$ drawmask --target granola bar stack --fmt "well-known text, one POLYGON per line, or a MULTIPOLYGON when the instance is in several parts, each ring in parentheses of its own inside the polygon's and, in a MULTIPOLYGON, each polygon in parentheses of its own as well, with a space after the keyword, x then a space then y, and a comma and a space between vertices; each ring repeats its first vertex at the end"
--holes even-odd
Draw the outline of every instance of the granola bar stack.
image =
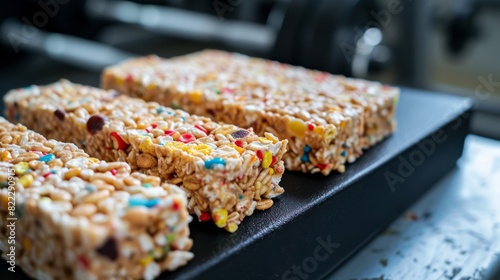
POLYGON ((194 256, 189 250, 192 245, 188 225, 191 219, 186 207, 187 201, 182 190, 174 185, 160 183, 160 178, 137 173, 130 173, 129 165, 122 162, 106 162, 92 158, 72 144, 49 140, 21 125, 14 125, 0 118, 0 201, 0 247, 6 260, 11 260, 10 254, 15 253, 15 264, 21 266, 25 272, 37 279, 152 279, 165 270, 173 270, 187 263, 194 256))
POLYGON ((372 146, 395 130, 395 110, 399 95, 399 89, 377 83, 331 75, 326 73, 232 53, 210 50, 200 52, 167 60, 154 56, 132 59, 106 69, 102 77, 102 86, 107 89, 115 89, 119 92, 174 108, 180 108, 190 113, 209 117, 214 120, 237 125, 241 127, 252 127, 259 136, 269 131, 281 139, 289 139, 289 150, 284 157, 287 169, 308 172, 320 172, 326 175, 333 170, 344 172, 346 162, 353 162, 362 154, 363 150, 372 146))
POLYGON ((270 133, 266 133, 260 138, 250 129, 243 129, 233 125, 221 125, 207 118, 190 115, 183 111, 170 109, 153 102, 148 102, 117 93, 71 83, 65 79, 47 86, 34 86, 9 92, 5 97, 8 118, 22 123, 47 137, 67 142, 75 143, 90 155, 106 161, 124 161, 130 164, 132 170, 160 177, 163 181, 179 185, 186 191, 188 199, 188 209, 203 221, 213 220, 216 225, 233 233, 245 216, 252 215, 254 209, 265 210, 273 205, 273 198, 284 192, 279 185, 284 169, 282 157, 286 150, 287 140, 281 141, 270 133))

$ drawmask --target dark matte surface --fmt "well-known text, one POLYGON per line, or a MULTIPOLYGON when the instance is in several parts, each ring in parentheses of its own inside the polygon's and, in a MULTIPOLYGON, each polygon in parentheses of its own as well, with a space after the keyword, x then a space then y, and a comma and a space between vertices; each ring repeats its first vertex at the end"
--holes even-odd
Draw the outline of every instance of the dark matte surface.
MULTIPOLYGON (((254 215, 245 219, 235 234, 229 234, 210 224, 204 224, 194 221, 191 226, 195 258, 186 266, 172 273, 163 273, 159 279, 317 279, 325 276, 353 254, 374 236, 379 233, 447 171, 454 166, 462 151, 464 138, 468 131, 471 103, 466 99, 404 88, 398 110, 398 132, 367 152, 357 162, 347 167, 345 174, 332 174, 327 177, 320 175, 306 175, 299 173, 287 173, 281 182, 286 191, 269 211, 261 212, 257 211, 254 215), (417 142, 427 138, 435 144, 435 150, 418 160, 416 155, 423 153, 417 142), (402 161, 408 160, 410 155, 419 162, 413 165, 413 172, 404 175, 398 171, 402 161), (392 190, 384 176, 388 172, 399 176, 401 182, 396 183, 392 190), (439 139, 447 139, 437 144, 430 135, 442 129, 439 139), (336 244, 329 252, 320 245, 329 241, 336 244)), ((0 276, 7 268, 3 262, 0 268, 0 276)))

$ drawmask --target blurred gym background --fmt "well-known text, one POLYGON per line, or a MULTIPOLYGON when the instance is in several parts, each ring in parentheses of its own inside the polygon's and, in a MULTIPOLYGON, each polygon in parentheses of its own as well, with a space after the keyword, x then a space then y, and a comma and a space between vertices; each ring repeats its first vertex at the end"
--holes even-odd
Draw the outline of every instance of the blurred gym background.
POLYGON ((473 120, 473 133, 500 139, 500 57, 497 53, 500 45, 500 0, 450 0, 442 1, 420 0, 201 0, 133 0, 25 0, 21 1, 4 1, 0 10, 0 94, 5 93, 8 89, 53 82, 63 77, 77 82, 98 86, 100 71, 105 66, 133 56, 151 54, 169 57, 208 48, 224 49, 349 76, 376 80, 386 83, 469 96, 477 102, 478 111, 473 120))

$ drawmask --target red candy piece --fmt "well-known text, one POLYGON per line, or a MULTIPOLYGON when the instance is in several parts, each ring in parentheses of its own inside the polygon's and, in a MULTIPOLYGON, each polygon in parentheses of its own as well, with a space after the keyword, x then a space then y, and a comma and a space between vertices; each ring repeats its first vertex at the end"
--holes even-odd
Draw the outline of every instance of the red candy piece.
POLYGON ((90 265, 90 264, 88 260, 88 259, 83 256, 79 256, 78 259, 79 263, 86 269, 88 269, 90 265))
POLYGON ((50 172, 43 174, 43 177, 46 178, 52 174, 53 173, 50 172))
POLYGON ((328 167, 329 165, 330 164, 326 164, 318 163, 317 166, 320 170, 322 170, 328 167))
POLYGON ((236 140, 234 143, 235 145, 239 147, 243 147, 243 142, 240 140, 236 140))
POLYGON ((117 132, 112 132, 111 131, 110 136, 112 140, 114 149, 126 150, 127 149, 129 145, 119 136, 117 132))
POLYGON ((194 127, 202 131, 206 134, 208 135, 208 131, 202 126, 198 124, 197 124, 195 125, 194 126, 194 127))
POLYGON ((257 157, 261 160, 263 159, 263 154, 262 150, 257 150, 256 153, 257 157))
POLYGON ((126 79, 125 77, 125 81, 128 83, 131 83, 133 80, 133 78, 131 74, 127 74, 126 79))
POLYGON ((93 135, 102 130, 103 127, 105 123, 106 118, 100 115, 94 115, 89 118, 86 124, 87 131, 93 135))
POLYGON ((192 134, 188 133, 183 133, 185 134, 181 134, 177 139, 177 141, 184 143, 189 143, 195 141, 196 139, 192 134))
POLYGON ((165 133, 165 135, 170 136, 171 136, 177 132, 175 130, 171 130, 169 129, 164 131, 165 133))
POLYGON ((307 127, 309 131, 313 131, 315 127, 315 125, 311 123, 309 123, 307 127))
POLYGON ((111 169, 110 171, 113 176, 115 176, 117 174, 117 170, 115 169, 111 169))
POLYGON ((199 218, 200 221, 202 222, 206 222, 211 220, 211 215, 207 212, 202 212, 199 218))
POLYGON ((176 201, 175 200, 172 206, 172 208, 174 211, 178 211, 180 207, 179 203, 176 201))
POLYGON ((224 94, 230 94, 234 93, 234 90, 226 87, 222 88, 221 92, 224 94))
POLYGON ((158 125, 157 124, 153 124, 151 125, 153 129, 157 128, 158 125))
POLYGON ((148 133, 152 132, 151 131, 151 130, 147 128, 144 130, 148 133))
POLYGON ((277 160, 276 156, 272 156, 272 160, 270 166, 273 166, 277 161, 277 160))

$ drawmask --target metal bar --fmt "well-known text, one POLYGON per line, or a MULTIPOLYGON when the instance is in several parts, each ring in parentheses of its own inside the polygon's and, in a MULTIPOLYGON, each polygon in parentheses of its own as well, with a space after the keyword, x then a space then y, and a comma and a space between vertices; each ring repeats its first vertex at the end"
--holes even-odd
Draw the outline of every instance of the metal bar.
POLYGON ((0 36, 3 42, 7 44, 11 43, 12 36, 22 36, 24 29, 29 28, 31 37, 27 38, 25 37, 21 44, 17 45, 20 49, 44 54, 54 60, 69 64, 93 71, 98 71, 107 66, 118 63, 135 55, 123 51, 108 45, 72 36, 55 33, 51 33, 43 31, 32 26, 25 25, 14 19, 9 19, 0 25, 0 36))
POLYGON ((241 48, 247 48, 258 51, 267 52, 271 50, 276 37, 276 32, 271 28, 265 25, 231 20, 222 20, 217 17, 195 12, 174 8, 152 5, 143 5, 125 1, 114 1, 92 0, 87 2, 86 9, 88 15, 100 18, 138 25, 148 30, 162 34, 170 35, 195 40, 216 41, 241 48))

